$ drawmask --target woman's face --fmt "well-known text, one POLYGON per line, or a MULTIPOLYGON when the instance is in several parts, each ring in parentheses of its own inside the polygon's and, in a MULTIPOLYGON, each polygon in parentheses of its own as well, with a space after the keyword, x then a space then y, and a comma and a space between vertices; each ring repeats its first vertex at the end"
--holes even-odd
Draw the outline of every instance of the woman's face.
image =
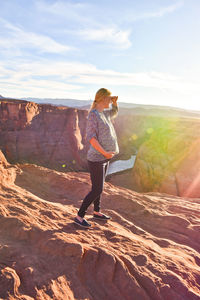
POLYGON ((109 108, 110 103, 112 103, 112 97, 110 96, 105 96, 103 100, 104 106, 105 108, 109 108))

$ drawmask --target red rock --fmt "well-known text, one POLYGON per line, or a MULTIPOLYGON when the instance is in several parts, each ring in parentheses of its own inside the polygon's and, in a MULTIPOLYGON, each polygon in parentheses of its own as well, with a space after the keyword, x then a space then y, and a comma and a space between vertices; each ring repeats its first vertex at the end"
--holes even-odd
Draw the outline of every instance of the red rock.
POLYGON ((87 117, 87 111, 66 107, 43 104, 37 104, 33 102, 3 99, 4 100, 0 100, 0 147, 6 156, 7 160, 12 163, 15 162, 28 162, 50 167, 61 171, 70 170, 82 170, 86 167, 85 157, 87 150, 84 146, 85 142, 85 129, 87 117))
POLYGON ((139 149, 132 174, 132 181, 136 191, 149 192, 155 191, 174 195, 200 198, 200 143, 199 120, 188 120, 183 120, 182 123, 173 121, 168 121, 168 123, 157 129, 147 141, 143 143, 139 149))
MULTIPOLYGON (((119 115, 114 121, 119 143, 120 152, 116 159, 127 159, 139 148, 135 165, 132 171, 125 172, 122 174, 111 176, 108 180, 112 183, 141 192, 151 192, 155 191, 175 195, 193 197, 200 197, 199 180, 199 155, 199 146, 195 146, 196 151, 191 149, 191 145, 200 138, 199 125, 199 119, 194 117, 199 114, 188 113, 176 110, 170 110, 158 108, 157 111, 152 107, 142 108, 137 107, 133 109, 120 109, 119 115), (188 166, 193 164, 188 172, 188 166)), ((85 133, 88 111, 80 109, 58 106, 47 104, 38 104, 26 101, 2 98, 0 101, 0 148, 10 163, 30 163, 35 164, 64 172, 69 171, 87 171, 88 169, 86 158, 88 143, 86 143, 86 138, 85 133)))
POLYGON ((180 196, 187 197, 200 197, 200 138, 196 140, 191 144, 189 152, 186 159, 182 162, 176 173, 176 178, 180 196))
POLYGON ((91 187, 89 172, 76 172, 64 173, 32 164, 9 165, 0 152, 1 162, 0 174, 4 178, 0 186, 0 234, 1 238, 0 251, 0 298, 9 300, 16 299, 66 299, 73 300, 77 299, 100 300, 132 299, 137 300, 157 299, 194 300, 200 299, 200 222, 199 217, 200 199, 183 198, 159 193, 152 193, 140 194, 128 189, 106 182, 102 198, 102 211, 112 216, 112 220, 104 222, 94 220, 91 216, 93 207, 89 208, 86 217, 92 224, 91 229, 85 230, 72 223, 82 200, 91 187), (12 168, 12 173, 7 172, 12 168))

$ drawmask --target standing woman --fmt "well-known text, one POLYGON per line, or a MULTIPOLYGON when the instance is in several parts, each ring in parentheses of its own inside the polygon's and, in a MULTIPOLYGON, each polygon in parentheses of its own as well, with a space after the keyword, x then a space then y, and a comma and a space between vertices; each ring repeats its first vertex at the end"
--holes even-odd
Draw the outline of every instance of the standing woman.
POLYGON ((79 210, 77 215, 74 220, 76 224, 84 227, 88 227, 92 226, 84 218, 86 212, 92 201, 94 205, 94 212, 93 217, 102 220, 106 220, 111 218, 104 214, 100 213, 100 198, 103 191, 104 183, 107 172, 111 158, 115 155, 119 153, 119 149, 118 145, 117 138, 114 127, 111 120, 117 116, 118 112, 118 108, 117 104, 118 96, 111 97, 111 92, 104 88, 100 88, 97 92, 93 103, 89 111, 86 130, 87 140, 90 144, 90 146, 87 155, 87 159, 90 175, 92 186, 91 190, 85 197, 79 210), (112 109, 108 110, 103 110, 109 108, 110 103, 112 103, 112 109))

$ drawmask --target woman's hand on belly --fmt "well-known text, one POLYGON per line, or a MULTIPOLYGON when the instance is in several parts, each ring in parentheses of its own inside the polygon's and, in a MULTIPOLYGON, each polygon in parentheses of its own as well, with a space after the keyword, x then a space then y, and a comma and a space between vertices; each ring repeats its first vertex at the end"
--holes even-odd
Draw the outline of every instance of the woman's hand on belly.
POLYGON ((108 151, 104 150, 104 149, 99 143, 95 137, 93 137, 90 141, 91 145, 99 152, 108 159, 112 158, 116 153, 115 151, 108 151))
POLYGON ((104 156, 108 159, 112 158, 115 154, 115 152, 111 151, 107 152, 106 153, 105 151, 104 156))

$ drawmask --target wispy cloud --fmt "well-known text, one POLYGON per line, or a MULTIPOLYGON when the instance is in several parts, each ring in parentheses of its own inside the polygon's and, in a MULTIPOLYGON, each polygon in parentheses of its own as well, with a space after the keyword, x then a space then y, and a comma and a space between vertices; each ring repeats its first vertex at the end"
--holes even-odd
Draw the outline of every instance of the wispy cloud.
POLYGON ((103 42, 112 46, 122 48, 120 49, 125 49, 130 47, 131 46, 131 42, 129 38, 130 34, 131 34, 130 30, 123 30, 117 29, 113 27, 114 28, 103 27, 105 28, 94 29, 90 29, 90 28, 82 30, 76 33, 81 36, 81 38, 85 39, 86 40, 90 40, 99 42, 103 42))
MULTIPOLYGON (((61 19, 69 25, 64 28, 59 28, 58 31, 68 34, 72 36, 76 36, 84 40, 102 43, 102 45, 114 47, 119 47, 119 49, 126 49, 131 46, 130 35, 131 31, 130 29, 122 30, 117 24, 117 17, 115 22, 111 21, 106 16, 106 12, 102 17, 101 13, 98 13, 99 8, 98 5, 93 4, 89 3, 76 3, 60 1, 57 1, 53 3, 43 2, 37 2, 37 9, 42 12, 50 16, 54 15, 54 21, 59 23, 61 19), (76 24, 76 30, 74 30, 74 26, 71 24, 76 24)), ((54 28, 51 30, 55 31, 58 29, 54 28)))
POLYGON ((44 14, 50 15, 55 17, 62 18, 69 21, 70 19, 73 23, 76 22, 80 23, 84 22, 89 23, 92 18, 92 16, 89 17, 89 11, 91 11, 92 10, 94 6, 92 4, 80 2, 60 1, 55 1, 51 3, 46 1, 38 0, 35 4, 38 11, 44 14))
POLYGON ((155 18, 159 18, 164 16, 167 14, 173 13, 174 12, 180 8, 184 5, 184 2, 182 0, 171 5, 159 8, 154 11, 149 11, 140 13, 138 12, 134 14, 134 13, 130 15, 131 14, 127 11, 126 17, 126 21, 133 22, 131 21, 136 21, 146 19, 155 18))
POLYGON ((91 5, 87 3, 76 2, 64 1, 56 1, 49 3, 51 2, 39 0, 37 2, 36 0, 36 5, 37 9, 38 9, 45 12, 49 12, 53 14, 57 14, 61 15, 62 14, 64 15, 69 12, 71 14, 76 15, 84 9, 90 7, 91 5))
POLYGON ((157 11, 156 12, 148 13, 144 14, 144 17, 147 18, 161 17, 165 15, 166 14, 172 13, 178 9, 183 6, 184 2, 182 1, 169 6, 161 8, 157 11))
POLYGON ((76 62, 54 62, 50 65, 48 61, 30 62, 29 63, 21 61, 8 65, 2 64, 0 65, 1 77, 0 89, 2 94, 8 95, 6 90, 15 95, 10 95, 8 96, 23 97, 29 96, 40 97, 69 97, 70 94, 71 97, 80 99, 84 97, 87 99, 86 94, 77 93, 78 90, 84 89, 85 85, 104 86, 139 87, 171 90, 182 93, 200 92, 200 87, 199 82, 192 82, 168 73, 154 72, 140 72, 136 73, 118 72, 111 70, 102 70, 97 68, 93 65, 76 62))
POLYGON ((0 19, 0 23, 4 29, 3 33, 0 38, 0 43, 1 49, 13 49, 17 50, 21 49, 25 49, 27 48, 36 50, 42 53, 62 53, 73 49, 74 48, 62 44, 57 42, 50 37, 40 34, 32 32, 27 31, 12 24, 2 19, 0 19))

